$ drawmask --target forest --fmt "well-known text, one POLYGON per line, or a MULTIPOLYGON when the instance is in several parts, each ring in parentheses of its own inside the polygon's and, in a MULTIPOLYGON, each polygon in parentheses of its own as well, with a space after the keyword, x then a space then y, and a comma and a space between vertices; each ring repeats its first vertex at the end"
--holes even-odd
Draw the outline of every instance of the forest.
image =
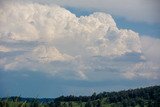
POLYGON ((108 92, 94 93, 90 96, 76 96, 72 95, 66 96, 61 96, 57 98, 23 98, 19 96, 15 96, 3 98, 0 99, 0 107, 160 107, 160 86, 151 86, 149 87, 141 88, 125 90, 120 91, 116 92, 108 92))

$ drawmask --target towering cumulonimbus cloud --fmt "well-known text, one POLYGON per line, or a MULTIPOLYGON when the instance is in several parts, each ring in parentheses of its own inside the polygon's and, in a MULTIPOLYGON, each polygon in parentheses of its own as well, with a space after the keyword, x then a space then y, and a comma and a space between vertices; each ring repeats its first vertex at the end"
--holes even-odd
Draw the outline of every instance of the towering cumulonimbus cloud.
MULTIPOLYGON (((130 30, 119 30, 116 25, 113 19, 109 14, 101 13, 94 13, 89 16, 82 16, 79 18, 74 15, 67 10, 58 6, 49 6, 37 4, 14 4, 8 5, 1 9, 1 31, 0 29, 1 35, 1 40, 5 39, 15 41, 23 41, 27 42, 32 41, 44 42, 48 44, 53 44, 54 46, 59 45, 63 45, 63 41, 64 39, 64 44, 69 41, 71 45, 75 42, 74 47, 82 49, 86 52, 90 52, 90 54, 101 55, 119 55, 124 54, 127 52, 140 52, 140 42, 138 34, 130 30)), ((59 47, 61 46, 56 46, 59 47)))
MULTIPOLYGON (((63 8, 56 5, 45 5, 34 3, 9 3, 3 5, 0 9, 0 55, 3 57, 0 57, 0 67, 7 71, 8 70, 17 70, 26 69, 32 71, 40 71, 56 75, 66 74, 69 76, 73 75, 79 77, 83 78, 87 78, 87 73, 95 70, 98 68, 92 67, 98 60, 89 60, 96 57, 113 58, 120 57, 130 53, 141 53, 141 47, 140 38, 138 34, 133 31, 124 29, 118 29, 111 15, 99 12, 94 13, 88 16, 77 17, 69 11, 63 8)), ((107 61, 101 65, 99 65, 99 69, 104 69, 105 66, 111 66, 107 61)), ((107 67, 106 70, 107 73, 107 67)))

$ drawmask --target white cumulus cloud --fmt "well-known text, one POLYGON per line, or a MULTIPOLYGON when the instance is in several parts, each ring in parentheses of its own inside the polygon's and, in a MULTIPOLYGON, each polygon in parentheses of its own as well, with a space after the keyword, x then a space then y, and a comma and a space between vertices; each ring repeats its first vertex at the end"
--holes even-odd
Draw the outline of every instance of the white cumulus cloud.
POLYGON ((95 80, 96 76, 91 74, 102 74, 110 75, 111 72, 115 72, 120 73, 126 70, 126 65, 132 65, 129 63, 137 63, 131 60, 130 62, 124 61, 126 56, 133 53, 141 54, 142 50, 139 34, 131 30, 122 29, 118 29, 111 15, 99 12, 96 12, 88 16, 77 17, 69 11, 64 8, 60 7, 56 5, 46 5, 35 3, 5 3, 0 9, 0 55, 3 57, 0 57, 0 67, 6 71, 13 71, 11 70, 19 71, 24 70, 45 72, 46 73, 59 76, 66 78, 76 78, 87 79, 91 78, 95 80))

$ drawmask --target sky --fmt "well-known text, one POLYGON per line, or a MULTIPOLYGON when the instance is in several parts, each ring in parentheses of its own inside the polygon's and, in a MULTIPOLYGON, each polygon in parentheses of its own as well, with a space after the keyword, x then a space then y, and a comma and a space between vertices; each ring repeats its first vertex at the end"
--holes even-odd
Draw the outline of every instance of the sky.
POLYGON ((90 95, 94 92, 112 91, 116 91, 133 88, 145 87, 155 85, 159 85, 160 81, 160 34, 160 26, 158 0, 119 0, 119 3, 115 0, 45 0, 1 0, 0 3, 0 87, 0 97, 21 95, 23 97, 57 97, 61 95, 90 95))

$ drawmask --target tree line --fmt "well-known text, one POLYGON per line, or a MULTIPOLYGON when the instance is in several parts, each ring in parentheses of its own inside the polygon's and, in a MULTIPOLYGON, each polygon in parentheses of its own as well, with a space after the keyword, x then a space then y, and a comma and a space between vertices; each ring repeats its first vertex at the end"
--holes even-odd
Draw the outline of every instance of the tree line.
POLYGON ((76 96, 72 95, 66 96, 61 96, 57 98, 53 99, 46 99, 48 98, 43 99, 25 98, 25 101, 24 99, 20 97, 16 97, 2 98, 0 101, 0 107, 160 107, 160 86, 152 86, 150 87, 134 89, 124 90, 117 92, 107 92, 97 93, 99 94, 94 93, 90 96, 76 96))

